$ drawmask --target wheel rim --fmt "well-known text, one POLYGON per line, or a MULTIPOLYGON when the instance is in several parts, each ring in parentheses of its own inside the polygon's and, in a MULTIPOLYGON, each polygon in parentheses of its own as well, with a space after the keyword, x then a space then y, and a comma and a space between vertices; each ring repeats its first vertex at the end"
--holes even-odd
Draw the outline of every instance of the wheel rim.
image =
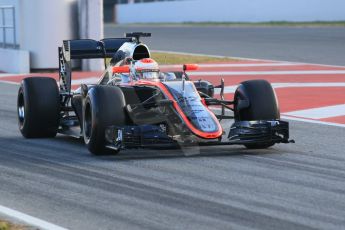
POLYGON ((85 108, 84 123, 83 121, 84 136, 85 142, 88 143, 90 139, 92 131, 92 118, 91 107, 89 103, 87 103, 85 108))
POLYGON ((24 96, 22 92, 19 94, 18 101, 18 108, 17 106, 18 118, 20 127, 23 127, 25 120, 25 109, 24 96))

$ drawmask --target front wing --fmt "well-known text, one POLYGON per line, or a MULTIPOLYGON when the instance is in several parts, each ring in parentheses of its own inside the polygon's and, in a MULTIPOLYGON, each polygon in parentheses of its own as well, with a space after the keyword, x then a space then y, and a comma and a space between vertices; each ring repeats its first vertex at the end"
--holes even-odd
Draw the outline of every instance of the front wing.
MULTIPOLYGON (((219 139, 207 140, 195 137, 195 140, 200 140, 199 145, 237 145, 267 143, 285 143, 294 142, 289 140, 289 122, 278 120, 264 120, 262 121, 237 121, 232 124, 228 137, 224 140, 219 139)), ((106 136, 107 146, 111 148, 121 149, 134 148, 157 147, 173 147, 175 146, 192 144, 190 140, 190 136, 177 139, 166 134, 165 130, 161 126, 151 125, 139 125, 137 126, 110 126, 106 131, 106 136)), ((193 145, 197 144, 193 142, 193 145)))

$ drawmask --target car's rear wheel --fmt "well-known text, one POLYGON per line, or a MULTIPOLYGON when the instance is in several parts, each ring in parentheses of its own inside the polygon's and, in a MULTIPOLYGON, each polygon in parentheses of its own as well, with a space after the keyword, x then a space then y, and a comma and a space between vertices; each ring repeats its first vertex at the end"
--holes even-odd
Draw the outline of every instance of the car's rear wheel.
POLYGON ((126 124, 125 105, 125 99, 121 89, 115 86, 95 86, 89 90, 84 102, 83 109, 83 135, 85 143, 87 147, 90 152, 96 155, 108 154, 110 152, 105 149, 106 143, 105 134, 106 128, 110 126, 115 125, 121 126, 126 124))
POLYGON ((46 77, 31 77, 23 80, 18 91, 17 106, 18 122, 20 133, 26 138, 38 138, 55 137, 58 131, 60 114, 60 101, 59 90, 55 79, 46 77))
MULTIPOLYGON (((238 87, 235 93, 234 97, 235 103, 234 109, 235 121, 244 121, 267 120, 275 120, 280 118, 280 113, 278 104, 276 96, 274 90, 269 82, 265 80, 249 80, 241 83, 238 87)), ((271 142, 264 142, 266 143, 248 144, 244 145, 250 149, 260 149, 267 148, 275 144, 271 142)))

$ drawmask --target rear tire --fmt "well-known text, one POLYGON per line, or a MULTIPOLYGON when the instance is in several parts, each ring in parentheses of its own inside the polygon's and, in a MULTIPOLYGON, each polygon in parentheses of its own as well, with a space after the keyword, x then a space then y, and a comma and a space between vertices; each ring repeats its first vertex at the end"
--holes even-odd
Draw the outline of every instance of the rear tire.
MULTIPOLYGON (((280 118, 280 113, 278 104, 276 96, 274 90, 269 82, 265 80, 249 80, 241 83, 237 89, 234 96, 235 104, 234 108, 235 120, 238 121, 244 121, 267 120, 275 120, 280 118), (245 105, 243 109, 241 105, 245 105)), ((250 149, 264 149, 274 145, 271 141, 266 143, 254 144, 245 144, 246 147, 250 149)))
POLYGON ((87 147, 90 152, 96 155, 101 155, 110 153, 105 149, 106 141, 105 136, 105 132, 106 128, 113 125, 117 125, 122 126, 126 124, 125 105, 125 99, 123 93, 120 88, 113 86, 102 86, 98 85, 90 89, 85 99, 85 102, 83 106, 83 135, 85 143, 87 147))
POLYGON ((60 114, 60 101, 59 90, 55 79, 46 77, 31 77, 23 80, 18 91, 17 106, 18 122, 20 133, 26 138, 40 138, 55 137, 58 131, 60 114))

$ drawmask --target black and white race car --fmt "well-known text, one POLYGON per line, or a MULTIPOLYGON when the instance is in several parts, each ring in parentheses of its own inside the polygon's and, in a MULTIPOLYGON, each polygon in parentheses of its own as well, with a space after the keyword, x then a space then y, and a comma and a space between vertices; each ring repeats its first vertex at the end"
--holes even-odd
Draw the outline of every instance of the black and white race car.
POLYGON ((243 145, 249 148, 267 148, 277 143, 289 143, 289 129, 288 122, 280 120, 280 114, 278 104, 274 90, 266 80, 253 80, 240 83, 234 95, 233 100, 223 100, 224 80, 217 87, 206 81, 190 81, 186 72, 194 70, 198 67, 192 64, 185 64, 182 72, 160 72, 157 63, 151 59, 148 47, 140 41, 140 37, 150 37, 150 33, 129 33, 123 38, 110 38, 97 41, 88 39, 64 41, 59 50, 59 83, 48 77, 31 77, 23 80, 18 93, 18 110, 19 128, 23 136, 27 138, 39 138, 54 137, 59 133, 84 139, 86 145, 92 154, 103 154, 107 148, 117 152, 122 149, 146 147, 167 147, 201 144, 199 145, 243 145), (82 84, 79 89, 72 91, 71 87, 72 71, 71 63, 72 59, 89 59, 92 58, 104 58, 105 64, 107 58, 111 58, 97 84, 90 85, 82 84), (230 130, 223 130, 220 121, 227 119, 232 122, 230 130), (221 95, 219 100, 214 97, 214 88, 220 88, 221 95), (208 106, 219 106, 220 114, 214 113, 208 106), (225 110, 233 110, 233 116, 228 115, 225 110))

